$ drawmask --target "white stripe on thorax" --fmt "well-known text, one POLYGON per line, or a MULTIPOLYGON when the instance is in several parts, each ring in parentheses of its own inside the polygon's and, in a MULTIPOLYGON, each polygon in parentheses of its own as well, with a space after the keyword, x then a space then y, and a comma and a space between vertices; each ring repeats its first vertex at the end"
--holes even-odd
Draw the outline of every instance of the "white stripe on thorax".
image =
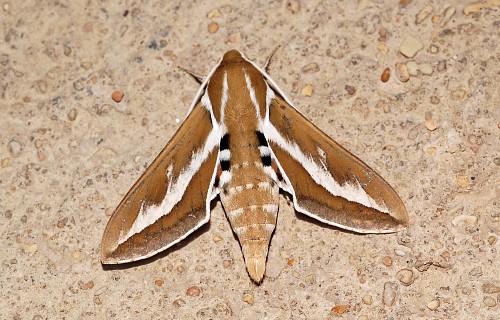
POLYGON ((256 111, 257 117, 259 119, 261 118, 260 114, 260 110, 259 105, 257 101, 255 91, 252 85, 250 77, 248 75, 244 69, 244 71, 245 79, 247 87, 247 89, 249 92, 250 97, 252 102, 254 106, 256 111))

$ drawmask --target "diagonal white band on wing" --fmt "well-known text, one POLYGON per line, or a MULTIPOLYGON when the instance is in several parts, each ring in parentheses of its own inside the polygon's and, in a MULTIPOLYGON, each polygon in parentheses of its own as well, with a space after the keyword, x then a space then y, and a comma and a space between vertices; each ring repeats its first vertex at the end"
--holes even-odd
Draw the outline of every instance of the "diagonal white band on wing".
POLYGON ((297 143, 289 141, 283 137, 267 118, 263 124, 264 133, 267 139, 276 143, 292 157, 302 165, 317 184, 322 186, 333 195, 343 197, 349 201, 358 203, 370 208, 378 210, 385 213, 390 213, 386 207, 387 206, 380 205, 371 197, 367 194, 358 181, 354 184, 348 183, 341 185, 334 179, 330 172, 324 169, 323 166, 317 164, 312 157, 304 154, 297 143))
POLYGON ((182 198, 192 178, 200 168, 202 164, 206 161, 210 154, 219 144, 222 128, 217 125, 210 133, 207 138, 203 149, 193 154, 189 163, 181 172, 174 183, 168 186, 168 190, 165 197, 160 205, 152 205, 145 207, 145 204, 143 203, 136 219, 127 233, 120 236, 118 244, 122 244, 134 235, 142 231, 146 228, 154 223, 163 216, 168 215, 172 209, 182 198))

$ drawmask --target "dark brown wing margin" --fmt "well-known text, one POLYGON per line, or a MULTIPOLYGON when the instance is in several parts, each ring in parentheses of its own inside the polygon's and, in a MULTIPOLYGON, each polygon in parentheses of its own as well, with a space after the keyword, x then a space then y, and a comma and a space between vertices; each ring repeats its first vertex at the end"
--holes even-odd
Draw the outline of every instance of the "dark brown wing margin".
POLYGON ((149 257, 165 249, 181 240, 209 220, 209 192, 211 192, 218 154, 218 148, 213 148, 200 166, 198 171, 194 173, 180 201, 168 212, 164 212, 160 218, 143 229, 129 237, 125 241, 121 238, 130 231, 141 209, 160 205, 165 197, 167 190, 170 190, 177 181, 179 176, 193 159, 193 155, 202 151, 209 142, 208 137, 213 129, 209 111, 198 103, 172 138, 127 194, 118 206, 108 222, 101 243, 101 259, 103 263, 111 264, 129 262, 149 257))
POLYGON ((294 202, 297 211, 302 212, 323 222, 353 231, 364 233, 376 233, 393 232, 406 227, 408 223, 408 216, 404 205, 400 198, 391 186, 373 170, 360 160, 338 144, 310 122, 293 107, 277 95, 271 102, 269 113, 269 121, 276 130, 280 138, 276 137, 276 133, 265 132, 267 139, 279 165, 286 175, 288 188, 293 190, 294 202), (316 182, 300 161, 300 157, 294 156, 292 148, 287 146, 295 143, 305 158, 312 160, 319 168, 323 168, 341 186, 349 185, 360 186, 376 203, 377 207, 387 208, 386 212, 359 203, 331 193, 326 186, 316 182), (283 140, 289 143, 284 145, 283 140))

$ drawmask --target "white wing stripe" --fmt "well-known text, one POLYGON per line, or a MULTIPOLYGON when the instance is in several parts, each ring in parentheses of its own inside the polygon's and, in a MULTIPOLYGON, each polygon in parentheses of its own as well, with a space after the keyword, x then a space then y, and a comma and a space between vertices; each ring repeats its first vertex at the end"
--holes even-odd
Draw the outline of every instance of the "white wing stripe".
POLYGON ((296 142, 287 141, 270 122, 267 118, 263 125, 264 129, 264 133, 267 139, 276 143, 292 157, 302 165, 317 184, 322 186, 329 191, 332 195, 342 197, 346 199, 380 211, 388 214, 388 210, 385 206, 377 204, 375 200, 368 195, 358 182, 354 184, 345 183, 344 185, 340 185, 332 176, 330 173, 316 163, 313 158, 304 154, 296 142))
POLYGON ((134 235, 142 231, 146 228, 154 223, 163 216, 169 214, 174 206, 181 200, 193 176, 197 173, 201 166, 207 159, 209 155, 218 145, 221 137, 220 129, 217 125, 210 133, 206 140, 205 146, 201 151, 194 153, 189 163, 183 171, 179 175, 176 180, 171 186, 169 184, 169 192, 168 192, 160 205, 152 205, 145 208, 143 203, 136 219, 127 233, 121 235, 118 244, 122 244, 134 235))

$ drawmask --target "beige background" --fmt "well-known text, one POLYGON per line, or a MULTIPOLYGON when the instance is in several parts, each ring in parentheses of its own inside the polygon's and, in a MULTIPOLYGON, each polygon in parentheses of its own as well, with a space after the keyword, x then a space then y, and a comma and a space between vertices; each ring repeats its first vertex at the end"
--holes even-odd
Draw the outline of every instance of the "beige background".
POLYGON ((500 291, 498 247, 499 207, 499 25, 499 1, 490 0, 477 7, 468 1, 255 1, 237 5, 229 1, 3 1, 0 8, 0 264, 0 319, 337 319, 494 319, 498 314, 500 291), (259 287, 248 278, 241 252, 219 202, 215 202, 210 223, 171 250, 145 263, 103 270, 97 251, 109 214, 179 126, 199 86, 178 65, 206 75, 226 50, 238 48, 261 65, 276 45, 281 45, 268 72, 310 120, 383 175, 400 194, 411 216, 411 228, 398 234, 363 236, 324 226, 294 212, 289 197, 282 195, 278 224, 270 249, 266 277, 259 287), (432 66, 432 75, 417 73, 404 83, 396 76, 396 64, 411 61, 432 66), (398 51, 405 37, 412 36, 424 45, 414 58, 406 58, 398 51), (110 100, 114 89, 126 93, 120 104, 110 100), (390 80, 384 84, 379 78, 386 67, 392 68, 390 80), (307 84, 313 85, 312 97, 301 94, 307 84), (439 17, 456 10, 450 19, 439 17))

